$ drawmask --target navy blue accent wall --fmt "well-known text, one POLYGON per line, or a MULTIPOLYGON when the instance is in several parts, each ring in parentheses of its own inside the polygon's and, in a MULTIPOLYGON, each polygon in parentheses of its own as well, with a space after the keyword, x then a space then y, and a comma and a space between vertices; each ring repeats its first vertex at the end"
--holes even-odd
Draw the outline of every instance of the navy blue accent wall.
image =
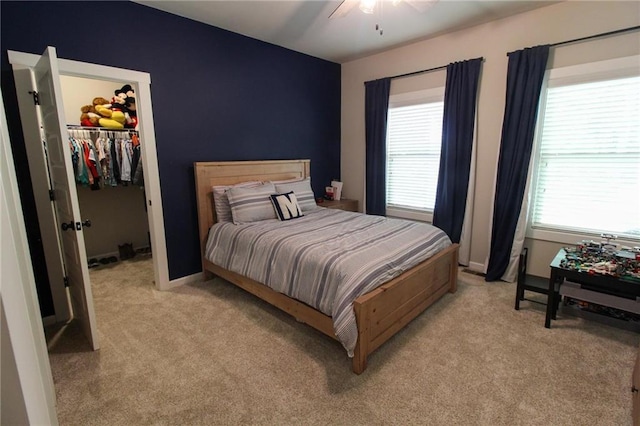
MULTIPOLYGON (((193 171, 193 161, 209 161, 310 158, 312 166, 312 183, 317 196, 322 194, 324 186, 340 173, 340 65, 296 52, 130 2, 12 2, 3 0, 0 4, 2 65, 2 86, 12 145, 24 145, 15 98, 15 91, 6 52, 12 50, 41 54, 48 45, 56 47, 58 57, 68 59, 142 71, 150 73, 158 158, 163 201, 170 278, 174 279, 201 271, 193 171)), ((22 169, 26 162, 17 157, 16 162, 22 169)))

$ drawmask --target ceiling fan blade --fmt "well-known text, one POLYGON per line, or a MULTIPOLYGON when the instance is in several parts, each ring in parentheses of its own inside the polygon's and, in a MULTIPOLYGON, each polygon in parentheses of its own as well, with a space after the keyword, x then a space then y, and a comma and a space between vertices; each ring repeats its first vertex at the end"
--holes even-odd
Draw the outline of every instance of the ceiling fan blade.
POLYGON ((406 3, 412 7, 420 13, 423 13, 430 8, 436 3, 439 1, 437 0, 402 0, 406 3))
POLYGON ((335 9, 329 17, 329 19, 341 18, 347 15, 353 8, 359 4, 359 0, 343 0, 341 4, 335 9))

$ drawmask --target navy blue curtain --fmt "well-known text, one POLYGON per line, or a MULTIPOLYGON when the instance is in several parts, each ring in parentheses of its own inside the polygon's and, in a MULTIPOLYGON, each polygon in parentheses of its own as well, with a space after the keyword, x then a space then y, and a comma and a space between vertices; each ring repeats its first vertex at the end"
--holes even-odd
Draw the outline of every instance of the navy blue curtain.
POLYGON ((483 58, 476 58, 471 60, 448 64, 445 90, 441 153, 437 188, 433 218, 433 225, 445 231, 454 243, 459 243, 461 235, 466 205, 474 133, 478 85, 480 72, 483 58))
POLYGON ((366 214, 385 215, 386 211, 386 139, 388 108, 391 78, 384 78, 377 80, 365 82, 365 116, 366 138, 366 214))
POLYGON ((539 99, 549 52, 549 45, 543 45, 510 53, 508 66, 506 100, 497 173, 492 233, 489 259, 485 281, 499 280, 504 274, 509 264, 510 256, 525 189, 536 124, 539 99))

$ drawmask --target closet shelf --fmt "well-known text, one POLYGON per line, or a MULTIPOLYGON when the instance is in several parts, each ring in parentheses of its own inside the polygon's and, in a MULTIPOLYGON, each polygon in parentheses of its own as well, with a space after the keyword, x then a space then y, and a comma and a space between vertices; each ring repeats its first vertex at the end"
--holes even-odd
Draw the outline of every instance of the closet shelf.
POLYGON ((124 132, 138 132, 138 130, 129 128, 117 129, 102 127, 85 126, 68 124, 67 129, 85 130, 94 131, 101 131, 124 132))

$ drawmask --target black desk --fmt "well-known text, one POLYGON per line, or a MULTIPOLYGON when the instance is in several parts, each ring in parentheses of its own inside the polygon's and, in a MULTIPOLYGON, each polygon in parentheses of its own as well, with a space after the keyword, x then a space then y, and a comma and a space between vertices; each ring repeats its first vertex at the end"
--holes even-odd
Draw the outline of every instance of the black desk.
POLYGON ((558 301, 561 292, 554 291, 557 282, 559 290, 565 279, 579 284, 580 288, 592 292, 602 293, 620 299, 628 304, 640 299, 640 283, 614 277, 609 275, 597 274, 591 274, 571 269, 567 269, 560 267, 560 263, 566 256, 565 250, 561 249, 554 258, 550 265, 551 270, 549 282, 549 297, 547 305, 545 324, 545 328, 550 328, 551 319, 556 319, 556 313, 558 301))

